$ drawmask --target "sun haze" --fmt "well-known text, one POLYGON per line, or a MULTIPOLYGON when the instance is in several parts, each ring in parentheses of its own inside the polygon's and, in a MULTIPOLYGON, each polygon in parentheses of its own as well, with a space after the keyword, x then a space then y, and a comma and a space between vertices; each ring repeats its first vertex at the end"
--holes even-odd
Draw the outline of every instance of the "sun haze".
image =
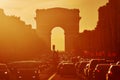
POLYGON ((21 19, 27 23, 28 24, 32 24, 33 28, 37 27, 36 26, 36 24, 34 18, 36 14, 35 15, 35 11, 36 9, 51 8, 56 7, 71 8, 76 8, 80 10, 80 15, 82 18, 80 21, 80 30, 78 31, 83 32, 85 29, 90 30, 91 30, 95 28, 98 20, 98 13, 97 11, 100 6, 104 5, 109 1, 107 0, 0 0, 0 8, 4 9, 5 13, 8 15, 13 15, 21 17, 21 19))
POLYGON ((63 29, 59 27, 54 27, 56 28, 52 28, 54 29, 50 32, 52 33, 51 36, 51 49, 52 51, 52 46, 55 45, 55 50, 64 51, 65 51, 64 45, 65 47, 64 43, 65 44, 64 40, 65 42, 64 30, 63 29), (58 44, 59 43, 61 44, 58 44))
MULTIPOLYGON (((96 26, 98 19, 98 12, 97 12, 99 7, 106 4, 109 1, 107 0, 0 0, 0 8, 4 9, 5 14, 8 15, 14 15, 20 17, 21 20, 25 21, 26 24, 31 24, 33 28, 36 28, 36 23, 34 18, 36 15, 36 9, 44 9, 58 7, 73 9, 75 9, 73 8, 79 9, 80 13, 79 16, 80 14, 81 19, 79 23, 79 32, 82 32, 87 29, 88 30, 93 30, 96 26)), ((51 49, 53 44, 57 45, 56 46, 56 50, 64 51, 65 49, 64 30, 62 33, 62 31, 59 27, 55 30, 53 30, 53 34, 51 35, 52 39, 51 37, 51 49), (53 35, 55 37, 52 37, 53 35)))

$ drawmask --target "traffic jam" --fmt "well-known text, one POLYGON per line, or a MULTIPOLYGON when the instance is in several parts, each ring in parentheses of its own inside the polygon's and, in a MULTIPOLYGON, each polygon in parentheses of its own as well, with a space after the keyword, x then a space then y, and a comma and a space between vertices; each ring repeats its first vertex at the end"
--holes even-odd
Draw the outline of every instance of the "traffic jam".
POLYGON ((109 60, 105 59, 94 59, 72 58, 71 60, 61 61, 56 65, 55 65, 52 63, 48 62, 44 62, 32 60, 20 61, 16 61, 8 63, 0 63, 0 80, 120 80, 120 61, 109 60))

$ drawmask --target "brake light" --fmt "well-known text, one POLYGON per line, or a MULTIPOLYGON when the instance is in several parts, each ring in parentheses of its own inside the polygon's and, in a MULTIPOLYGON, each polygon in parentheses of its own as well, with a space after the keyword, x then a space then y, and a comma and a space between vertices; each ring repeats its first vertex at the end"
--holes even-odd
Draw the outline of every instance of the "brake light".
POLYGON ((7 70, 5 73, 4 71, 4 74, 8 74, 7 70))
POLYGON ((60 67, 60 69, 63 69, 63 67, 60 67))
POLYGON ((22 78, 22 76, 17 77, 20 78, 22 78))
POLYGON ((100 70, 97 70, 97 72, 100 72, 100 70))
POLYGON ((112 75, 112 72, 110 71, 107 72, 109 73, 107 74, 112 75))
POLYGON ((34 71, 34 73, 37 73, 37 71, 34 71))
POLYGON ((21 71, 17 71, 18 75, 20 72, 21 71))

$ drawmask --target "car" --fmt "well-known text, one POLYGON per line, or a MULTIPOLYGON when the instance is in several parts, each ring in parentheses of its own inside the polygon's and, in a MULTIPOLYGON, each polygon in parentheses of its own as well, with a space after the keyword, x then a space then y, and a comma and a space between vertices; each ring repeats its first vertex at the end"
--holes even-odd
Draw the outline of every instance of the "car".
POLYGON ((15 61, 17 62, 13 62, 9 64, 12 69, 13 74, 16 76, 17 80, 22 80, 20 79, 25 80, 40 80, 40 75, 39 62, 35 61, 15 61))
POLYGON ((97 64, 106 63, 106 60, 104 59, 91 59, 89 63, 88 70, 88 78, 89 80, 93 80, 93 71, 95 68, 97 64))
POLYGON ((106 73, 107 73, 109 68, 111 64, 97 64, 94 71, 93 72, 94 80, 106 80, 106 73))
POLYGON ((0 80, 10 80, 10 70, 8 68, 6 64, 2 63, 0 63, 0 80))
POLYGON ((120 65, 111 65, 106 75, 106 80, 120 80, 120 65))
POLYGON ((72 63, 68 61, 61 61, 57 66, 57 74, 61 73, 60 72, 60 68, 64 65, 62 64, 68 63, 72 63))
POLYGON ((86 65, 84 69, 84 73, 85 77, 88 77, 88 69, 90 64, 89 63, 87 64, 86 65))
POLYGON ((79 65, 78 66, 77 74, 79 75, 80 74, 84 74, 84 69, 89 62, 90 61, 81 61, 79 65))
POLYGON ((81 79, 84 79, 85 77, 84 70, 86 66, 89 62, 90 61, 81 61, 79 65, 78 66, 78 70, 76 72, 77 76, 81 79))
POLYGON ((59 74, 62 76, 68 76, 66 75, 71 76, 75 76, 76 74, 75 66, 74 63, 63 63, 59 68, 59 74))

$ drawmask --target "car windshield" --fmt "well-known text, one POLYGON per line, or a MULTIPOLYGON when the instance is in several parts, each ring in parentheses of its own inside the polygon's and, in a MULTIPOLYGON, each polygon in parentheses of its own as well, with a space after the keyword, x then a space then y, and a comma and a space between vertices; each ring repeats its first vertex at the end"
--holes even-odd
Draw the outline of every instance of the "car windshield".
POLYGON ((91 66, 89 67, 94 69, 96 65, 101 63, 105 63, 105 60, 101 60, 97 59, 99 60, 93 60, 90 65, 91 66))
POLYGON ((110 66, 109 64, 107 65, 100 65, 96 68, 103 71, 108 71, 108 70, 110 66))
POLYGON ((113 73, 120 74, 120 66, 114 66, 111 70, 113 73))

